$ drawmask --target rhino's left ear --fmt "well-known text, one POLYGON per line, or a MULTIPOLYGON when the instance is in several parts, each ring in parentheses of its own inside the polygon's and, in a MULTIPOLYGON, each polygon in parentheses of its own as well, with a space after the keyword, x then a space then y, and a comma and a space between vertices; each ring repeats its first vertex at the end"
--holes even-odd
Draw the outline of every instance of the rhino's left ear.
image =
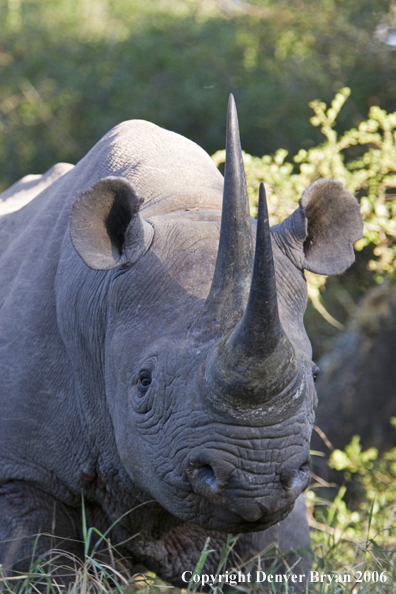
POLYGON ((108 270, 124 264, 132 264, 147 251, 151 244, 154 232, 152 226, 141 218, 138 212, 143 199, 138 198, 132 185, 128 180, 117 177, 108 177, 101 180, 75 200, 72 206, 71 223, 71 239, 76 250, 87 266, 95 270, 108 270))
POLYGON ((280 224, 272 227, 273 236, 281 248, 289 257, 298 268, 325 275, 339 274, 348 268, 355 259, 353 247, 353 243, 362 237, 363 229, 363 221, 357 201, 351 193, 345 189, 341 183, 332 179, 320 179, 311 184, 303 193, 299 202, 300 206, 284 221, 280 224))

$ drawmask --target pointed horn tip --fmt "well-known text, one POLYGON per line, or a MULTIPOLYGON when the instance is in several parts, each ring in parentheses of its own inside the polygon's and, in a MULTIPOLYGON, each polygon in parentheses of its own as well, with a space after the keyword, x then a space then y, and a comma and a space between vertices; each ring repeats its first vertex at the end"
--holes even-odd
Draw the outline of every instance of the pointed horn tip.
POLYGON ((239 145, 241 151, 240 143, 241 145, 240 138, 239 125, 237 109, 234 97, 230 94, 227 113, 226 138, 226 149, 229 141, 238 145, 239 145))
POLYGON ((237 111, 236 102, 234 97, 232 93, 230 93, 228 102, 228 106, 227 113, 228 111, 228 116, 232 118, 236 117, 237 119, 237 111))
POLYGON ((262 212, 263 210, 267 215, 268 207, 265 186, 263 182, 260 182, 259 189, 258 211, 258 212, 262 212))

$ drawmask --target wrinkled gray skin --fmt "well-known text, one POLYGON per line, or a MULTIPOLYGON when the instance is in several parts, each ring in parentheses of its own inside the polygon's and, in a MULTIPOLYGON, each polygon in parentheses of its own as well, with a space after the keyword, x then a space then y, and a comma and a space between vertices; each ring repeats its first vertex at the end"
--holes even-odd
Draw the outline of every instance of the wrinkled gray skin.
MULTIPOLYGON (((88 524, 104 531, 125 513, 110 535, 111 541, 135 568, 144 566, 179 586, 181 572, 193 569, 207 535, 212 535, 211 546, 219 552, 227 533, 258 533, 240 537, 239 554, 247 556, 274 539, 283 549, 310 544, 302 496, 289 518, 293 505, 309 482, 309 446, 316 402, 310 344, 302 323, 307 297, 303 268, 325 274, 341 273, 353 260, 352 244, 361 234, 361 218, 355 199, 334 180, 317 181, 304 194, 296 213, 271 230, 279 315, 284 337, 264 363, 234 355, 229 337, 245 309, 250 282, 241 281, 238 299, 228 308, 227 288, 209 300, 217 253, 222 205, 223 179, 207 154, 191 141, 144 121, 130 121, 113 128, 75 167, 60 164, 42 176, 24 178, 0 197, 15 211, 0 218, 1 387, 0 448, 0 540, 19 539, 0 545, 1 560, 5 567, 25 568, 22 560, 31 556, 34 533, 55 533, 62 548, 81 556, 81 495, 83 491, 88 524), (236 388, 228 389, 229 369, 237 368, 236 388), (289 353, 286 363, 279 360, 279 349, 289 353)), ((52 544, 44 536, 39 542, 36 554, 43 554, 52 544)), ((217 561, 213 553, 205 568, 214 572, 217 561)), ((266 328, 259 334, 265 347, 266 328)))
MULTIPOLYGON (((320 363, 321 371, 318 388, 319 404, 315 422, 335 448, 344 449, 355 435, 359 435, 363 450, 374 446, 380 451, 388 451, 395 446, 395 432, 389 420, 396 415, 396 401, 395 397, 396 371, 394 360, 396 349, 396 285, 383 283, 369 290, 349 320, 345 331, 341 333, 332 350, 324 356, 320 363)), ((315 432, 312 439, 313 448, 328 453, 328 449, 320 436, 315 432)))

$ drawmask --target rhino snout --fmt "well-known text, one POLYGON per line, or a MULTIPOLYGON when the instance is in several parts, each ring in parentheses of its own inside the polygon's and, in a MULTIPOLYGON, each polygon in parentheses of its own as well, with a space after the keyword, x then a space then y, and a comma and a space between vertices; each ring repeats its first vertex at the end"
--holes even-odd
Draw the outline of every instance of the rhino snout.
POLYGON ((231 463, 215 453, 204 451, 197 454, 191 454, 187 462, 186 475, 194 493, 202 497, 211 503, 223 507, 237 514, 247 522, 256 522, 264 516, 277 512, 283 508, 291 505, 308 485, 310 477, 310 461, 306 460, 297 469, 289 467, 283 469, 279 475, 282 492, 273 485, 273 493, 268 496, 269 486, 263 479, 263 495, 255 498, 249 490, 249 478, 236 478, 235 466, 231 463))

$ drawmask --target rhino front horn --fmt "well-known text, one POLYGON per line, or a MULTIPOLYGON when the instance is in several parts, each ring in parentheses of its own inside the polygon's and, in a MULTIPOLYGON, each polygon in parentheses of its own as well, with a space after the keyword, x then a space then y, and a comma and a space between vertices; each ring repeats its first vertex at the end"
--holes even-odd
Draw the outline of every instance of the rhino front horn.
POLYGON ((215 269, 210 291, 202 312, 202 316, 208 324, 215 323, 220 324, 223 329, 231 329, 235 323, 235 319, 243 313, 252 272, 253 258, 253 243, 247 190, 240 139, 237 112, 234 97, 230 94, 228 106, 226 142, 226 154, 222 212, 219 244, 215 269))

